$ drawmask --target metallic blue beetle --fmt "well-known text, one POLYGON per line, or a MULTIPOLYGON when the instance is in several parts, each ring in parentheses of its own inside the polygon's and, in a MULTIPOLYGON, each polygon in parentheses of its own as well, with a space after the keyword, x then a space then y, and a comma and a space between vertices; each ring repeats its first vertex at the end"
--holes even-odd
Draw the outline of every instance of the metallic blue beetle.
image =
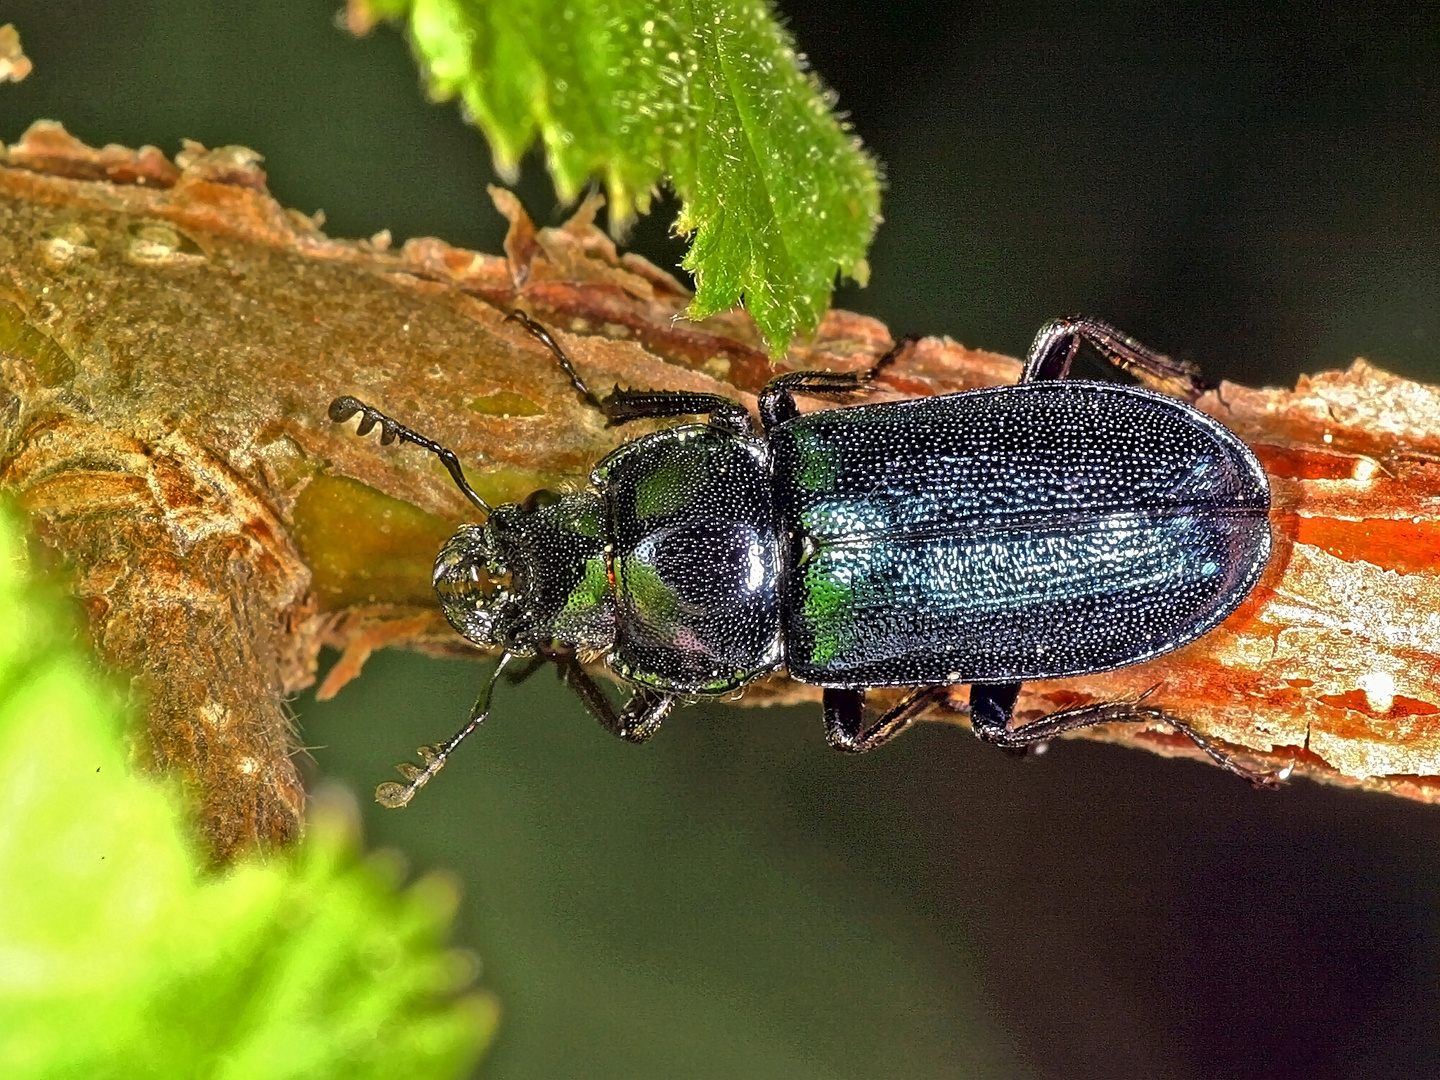
POLYGON ((600 461, 582 494, 535 493, 522 504, 489 508, 466 483, 456 455, 351 397, 333 401, 328 415, 340 423, 359 413, 361 436, 380 424, 384 443, 399 438, 435 452, 487 521, 459 529, 436 558, 434 585, 448 619, 466 639, 504 650, 464 729, 443 746, 420 748, 423 766, 401 765, 409 784, 381 784, 377 800, 404 806, 487 714, 495 680, 515 658, 552 662, 589 710, 613 733, 636 742, 652 736, 677 699, 727 693, 783 666, 794 679, 824 687, 826 738, 839 750, 862 753, 892 739, 953 684, 971 684, 970 717, 977 736, 1016 750, 1080 727, 1111 721, 1163 721, 1189 736, 1218 763, 1260 785, 1275 777, 1240 766, 1182 720, 1132 700, 1067 710, 1011 728, 1013 710, 1022 682, 1100 672, 1147 660, 1192 641, 1221 622, 1250 592, 1270 557, 1269 486, 1256 456, 1226 427, 1180 400, 1135 387, 1067 379, 1077 349, 1087 341, 1117 366, 1199 390, 1195 372, 1091 318, 1056 320, 1039 331, 1017 386, 799 414, 793 394, 846 395, 862 389, 914 340, 906 338, 867 372, 795 372, 772 379, 759 398, 760 434, 739 402, 706 393, 618 390, 597 398, 544 327, 517 311, 511 316, 551 351, 579 393, 614 425, 645 417, 707 416, 709 422, 672 427, 627 443, 600 461), (637 689, 619 711, 581 665, 598 656, 637 689), (894 707, 867 726, 863 713, 866 687, 912 687, 894 707))

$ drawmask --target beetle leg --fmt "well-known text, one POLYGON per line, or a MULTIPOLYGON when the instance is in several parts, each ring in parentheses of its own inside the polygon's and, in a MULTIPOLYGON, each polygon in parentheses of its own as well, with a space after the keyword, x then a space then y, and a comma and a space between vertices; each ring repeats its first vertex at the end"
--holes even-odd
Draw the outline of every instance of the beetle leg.
POLYGON ((1110 722, 1164 723, 1188 737, 1218 765, 1258 787, 1275 788, 1288 774, 1288 769, 1278 773, 1258 771, 1241 764, 1186 722, 1170 715, 1158 708, 1140 705, 1137 701, 1101 703, 1064 710, 1011 729, 1010 724, 1021 683, 972 685, 970 703, 971 724, 975 734, 983 740, 1006 749, 1021 749, 1077 729, 1110 722))
POLYGON ((868 369, 863 372, 864 381, 868 383, 877 378, 882 371, 893 363, 909 348, 921 340, 921 335, 912 333, 902 337, 868 369))
POLYGON ((796 371, 772 378, 760 394, 758 405, 763 427, 767 432, 775 426, 800 415, 793 394, 798 393, 825 396, 842 396, 862 390, 868 383, 867 372, 796 371))
POLYGON ((1071 364, 1082 343, 1088 342, 1110 362, 1156 388, 1175 392, 1192 401, 1210 387, 1201 377, 1196 365, 1173 359, 1146 346, 1104 322, 1088 317, 1078 316, 1053 320, 1040 329, 1030 349, 1020 383, 1064 379, 1069 377, 1071 364))
POLYGON ((617 726, 611 730, 620 737, 631 742, 644 742, 654 735, 677 701, 674 695, 660 694, 641 688, 633 694, 620 714, 617 726))
POLYGON ((530 678, 552 658, 538 652, 536 655, 529 657, 521 667, 506 673, 505 679, 508 684, 514 686, 522 684, 530 678))
POLYGON ((771 379, 762 392, 758 404, 763 426, 767 431, 775 425, 799 415, 793 395, 797 393, 824 396, 839 396, 863 390, 888 366, 920 338, 914 334, 903 337, 869 368, 854 372, 835 372, 818 370, 789 372, 771 379))
POLYGON ((609 424, 616 426, 638 419, 705 415, 712 425, 746 436, 752 434, 751 416, 742 404, 722 396, 700 392, 622 389, 617 387, 598 403, 609 424))
POLYGON ((944 685, 915 688, 867 729, 863 728, 865 690, 848 688, 825 688, 823 698, 827 740, 834 749, 849 753, 860 753, 875 749, 910 727, 924 708, 941 697, 947 689, 944 685))
POLYGON ((591 714, 611 733, 630 742, 644 742, 654 735, 674 704, 676 697, 638 688, 624 708, 618 712, 606 694, 579 662, 574 653, 570 651, 553 655, 562 679, 591 714))
POLYGON ((746 436, 751 433, 750 416, 742 404, 723 396, 699 392, 621 389, 617 387, 603 398, 592 392, 559 344, 544 326, 521 311, 513 310, 506 319, 517 322, 551 352, 583 400, 602 414, 612 427, 642 418, 668 418, 692 415, 705 415, 716 425, 746 436))

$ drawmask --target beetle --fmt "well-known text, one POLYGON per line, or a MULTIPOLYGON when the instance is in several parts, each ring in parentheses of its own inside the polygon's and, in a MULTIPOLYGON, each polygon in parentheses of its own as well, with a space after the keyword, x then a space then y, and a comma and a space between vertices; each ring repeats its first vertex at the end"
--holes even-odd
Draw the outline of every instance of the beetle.
POLYGON ((443 745, 419 748, 422 765, 399 765, 407 784, 381 784, 376 800, 392 808, 407 804, 488 714, 495 682, 516 659, 529 659, 519 678, 548 661, 607 730, 636 743, 652 737, 677 700, 730 693, 773 671, 822 688, 826 739, 838 750, 859 753, 885 745, 957 684, 969 684, 971 727, 982 740, 1019 752, 1074 729, 1115 721, 1163 722, 1189 737, 1218 764, 1260 786, 1274 786, 1279 775, 1245 768, 1183 720, 1137 700, 1091 704, 1011 726, 1022 683, 1102 672, 1147 660, 1183 646, 1216 626, 1248 596, 1271 555, 1269 482, 1253 452, 1225 426, 1183 401, 1136 386, 1070 379, 1071 363, 1084 342, 1121 369, 1200 392, 1198 373, 1092 317, 1057 318, 1038 331, 1017 385, 800 413, 796 394, 841 397, 863 390, 916 339, 906 337, 866 371, 801 371, 775 376, 758 396, 759 431, 742 403, 711 393, 616 388, 602 398, 593 393, 551 333, 519 310, 509 316, 549 350, 576 391, 613 426, 642 418, 705 417, 627 442, 597 463, 583 492, 537 491, 522 503, 490 507, 469 487, 455 453, 351 396, 332 401, 328 416, 338 424, 360 414, 359 436, 379 425, 382 442, 407 441, 436 455, 485 521, 462 526, 437 555, 432 581, 445 615, 460 635, 502 654, 461 731, 443 745), (634 691, 618 710, 582 665, 599 657, 634 691), (899 702, 867 725, 864 696, 871 687, 908 687, 899 702))

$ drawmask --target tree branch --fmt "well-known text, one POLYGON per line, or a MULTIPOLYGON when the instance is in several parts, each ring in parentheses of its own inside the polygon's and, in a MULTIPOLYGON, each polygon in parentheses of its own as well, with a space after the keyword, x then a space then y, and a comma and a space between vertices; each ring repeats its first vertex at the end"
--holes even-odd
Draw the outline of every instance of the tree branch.
MULTIPOLYGON (((607 430, 506 312, 519 305, 549 325, 595 385, 613 382, 752 397, 773 373, 756 330, 738 311, 697 324, 675 321, 689 294, 665 272, 616 248, 592 223, 593 200, 561 228, 536 230, 509 192, 492 193, 511 223, 503 257, 474 254, 436 240, 339 242, 323 236, 315 222, 272 201, 252 151, 188 146, 173 163, 152 148, 90 150, 54 125, 35 125, 0 161, 0 482, 32 512, 40 538, 70 565, 102 656, 134 677, 148 707, 145 753, 155 767, 175 767, 196 789, 207 840, 219 859, 252 842, 284 842, 296 836, 304 803, 282 701, 312 681, 323 644, 344 650, 321 690, 332 694, 382 644, 474 655, 444 624, 427 584, 435 550, 469 509, 438 464, 419 452, 360 439, 325 419, 328 400, 349 392, 382 406, 458 451, 487 502, 504 502, 576 478, 632 432, 607 430)), ((1276 556, 1255 594, 1215 633, 1157 662, 1089 678, 1029 684, 1016 718, 1161 687, 1150 699, 1232 747, 1314 778, 1440 800, 1440 392, 1357 363, 1348 371, 1303 378, 1295 392, 1224 386, 1199 402, 1254 446, 1274 483, 1276 556)), ((876 397, 906 397, 1014 382, 1017 362, 928 338, 886 375, 876 397)), ((782 368, 861 368, 891 343, 886 328, 864 316, 832 311, 810 345, 792 348, 782 368)), ((1117 724, 1090 735, 1191 757, 1194 746, 1166 731, 1117 724)), ((773 678, 746 695, 747 702, 815 700, 815 689, 773 678)))

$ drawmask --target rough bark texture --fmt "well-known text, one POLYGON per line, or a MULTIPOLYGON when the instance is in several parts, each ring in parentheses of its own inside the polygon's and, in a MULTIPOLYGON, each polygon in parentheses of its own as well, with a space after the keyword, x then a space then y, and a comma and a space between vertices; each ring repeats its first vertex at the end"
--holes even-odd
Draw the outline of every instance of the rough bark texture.
MULTIPOLYGON (((175 767, 195 787, 207 840, 219 859, 252 842, 283 843, 297 835, 304 802, 283 700, 313 680, 322 644, 344 650, 321 693, 356 675, 371 649, 388 644, 474 654, 444 623, 428 592, 435 550, 468 510, 438 464, 413 448, 386 447, 326 421, 326 403, 343 392, 377 403, 458 451, 488 501, 515 501, 536 487, 574 481, 632 430, 610 431, 580 403, 545 353, 504 315, 518 305, 549 325, 592 381, 752 396, 773 373, 754 327, 738 312, 695 325, 674 320, 689 296, 667 273, 617 250, 593 224, 590 202, 564 228, 536 230, 508 192, 493 193, 512 224, 503 258, 455 249, 438 240, 337 242, 269 197, 252 151, 190 146, 172 163, 155 149, 85 148, 56 125, 39 124, 0 157, 0 483, 31 511, 40 537, 69 564, 103 658, 135 678, 148 710, 143 752, 156 767, 175 767)), ((1241 752, 1314 778, 1440 800, 1440 390, 1398 379, 1359 361, 1349 370, 1302 379, 1295 391, 1223 387, 1198 403, 1250 442, 1272 475, 1276 556, 1254 596, 1213 634, 1161 660, 1110 674, 1027 686, 1018 718, 1159 687, 1151 700, 1241 752)), ((931 338, 888 373, 876 396, 904 397, 1013 382, 1017 362, 931 338)), ((891 340, 877 321, 837 310, 826 318, 813 344, 792 348, 784 369, 863 367, 891 340)), ((1193 757, 1194 746, 1166 730, 1116 724, 1092 736, 1193 757)), ((816 690, 775 678, 747 693, 748 701, 815 700, 816 690)))

